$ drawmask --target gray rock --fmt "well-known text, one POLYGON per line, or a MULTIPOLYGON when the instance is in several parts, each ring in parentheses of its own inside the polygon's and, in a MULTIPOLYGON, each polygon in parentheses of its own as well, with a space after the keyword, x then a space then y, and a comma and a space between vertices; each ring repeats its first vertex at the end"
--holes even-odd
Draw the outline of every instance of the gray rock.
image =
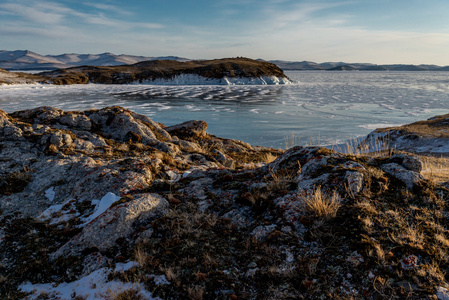
POLYGON ((82 114, 81 114, 68 113, 58 119, 60 124, 66 125, 73 129, 87 130, 91 130, 92 124, 91 120, 86 116, 82 114))
POLYGON ((50 256, 53 260, 63 255, 78 255, 86 248, 96 247, 101 251, 105 251, 114 246, 118 238, 126 238, 131 244, 133 240, 131 235, 134 231, 133 225, 137 222, 148 222, 153 219, 162 215, 169 205, 167 200, 156 194, 142 194, 136 195, 132 201, 117 205, 112 207, 86 225, 81 233, 73 238, 50 256))
POLYGON ((347 171, 345 177, 346 180, 348 185, 348 188, 355 196, 363 190, 364 180, 364 176, 362 173, 355 171, 347 171))
POLYGON ((407 169, 401 165, 394 163, 390 163, 381 166, 382 170, 389 174, 405 183, 406 187, 410 190, 416 185, 424 180, 424 177, 420 174, 416 172, 407 169))
POLYGON ((449 300, 449 290, 446 288, 442 287, 438 287, 436 294, 436 297, 440 300, 449 300))
POLYGON ((420 173, 421 172, 423 168, 423 164, 421 160, 417 157, 404 154, 394 154, 388 161, 393 163, 397 163, 409 170, 412 171, 420 173))
POLYGON ((176 125, 170 126, 165 128, 165 131, 180 138, 193 137, 206 137, 207 135, 206 131, 207 129, 207 123, 204 121, 192 120, 176 125))

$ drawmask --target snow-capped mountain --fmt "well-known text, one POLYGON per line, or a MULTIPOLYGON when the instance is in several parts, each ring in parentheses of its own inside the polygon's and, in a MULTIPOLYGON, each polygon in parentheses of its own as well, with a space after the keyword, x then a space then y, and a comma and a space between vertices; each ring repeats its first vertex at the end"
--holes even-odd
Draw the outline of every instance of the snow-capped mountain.
POLYGON ((22 50, 10 51, 0 50, 0 68, 8 70, 48 70, 87 65, 102 66, 112 66, 130 64, 134 64, 138 62, 152 60, 164 60, 189 61, 189 59, 174 56, 156 57, 150 57, 127 55, 116 55, 111 53, 93 54, 77 54, 73 53, 69 54, 53 55, 42 55, 26 50, 22 50))

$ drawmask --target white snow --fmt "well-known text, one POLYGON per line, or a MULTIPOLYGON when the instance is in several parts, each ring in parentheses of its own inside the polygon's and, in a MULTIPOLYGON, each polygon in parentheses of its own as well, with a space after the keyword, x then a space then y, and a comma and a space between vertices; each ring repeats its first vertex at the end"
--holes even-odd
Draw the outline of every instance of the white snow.
POLYGON ((46 295, 48 299, 56 299, 69 300, 79 296, 86 300, 105 299, 112 298, 121 292, 131 289, 138 291, 141 298, 149 300, 159 298, 153 298, 151 293, 145 290, 144 284, 138 283, 111 281, 106 280, 111 272, 111 270, 107 268, 102 268, 74 282, 55 284, 57 283, 37 284, 33 284, 29 282, 25 282, 18 287, 20 291, 31 294, 23 299, 39 299, 40 296, 46 295))
POLYGON ((165 275, 152 275, 153 279, 156 285, 168 285, 171 283, 166 279, 165 275))
POLYGON ((130 270, 131 268, 139 266, 138 262, 132 261, 130 261, 126 263, 117 263, 114 271, 117 272, 124 272, 130 270))
POLYGON ((56 204, 58 205, 53 205, 48 208, 43 212, 42 213, 38 218, 43 220, 47 220, 47 219, 51 218, 52 214, 56 213, 57 212, 61 211, 61 210, 64 205, 65 204, 56 204))
POLYGON ((55 196, 55 192, 54 187, 51 187, 45 191, 45 198, 46 196, 48 200, 52 202, 53 201, 55 196))
POLYGON ((108 192, 100 201, 96 206, 93 213, 91 215, 84 219, 84 224, 83 222, 82 226, 85 225, 100 215, 104 212, 115 202, 121 199, 122 198, 118 196, 111 192, 108 192))

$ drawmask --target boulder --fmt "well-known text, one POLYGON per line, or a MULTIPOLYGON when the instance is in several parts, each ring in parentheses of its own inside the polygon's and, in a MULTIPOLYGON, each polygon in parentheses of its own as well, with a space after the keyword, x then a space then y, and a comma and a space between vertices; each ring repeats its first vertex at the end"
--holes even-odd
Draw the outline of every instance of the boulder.
POLYGON ((424 180, 424 177, 420 174, 416 172, 407 169, 403 166, 396 163, 391 163, 383 165, 382 165, 381 169, 390 175, 402 181, 406 185, 407 189, 411 190, 415 186, 417 185, 424 180))
POLYGON ((137 194, 132 201, 121 204, 111 207, 93 220, 83 228, 82 232, 73 238, 54 253, 50 258, 55 259, 63 255, 79 255, 85 249, 94 247, 103 252, 116 245, 117 239, 122 238, 126 239, 129 243, 133 243, 135 230, 133 226, 139 223, 147 223, 151 220, 162 215, 169 205, 167 200, 156 194, 137 194))
POLYGON ((176 125, 170 126, 165 128, 165 132, 166 131, 172 135, 176 136, 180 138, 203 138, 207 136, 206 130, 207 128, 207 123, 204 121, 192 120, 176 125))

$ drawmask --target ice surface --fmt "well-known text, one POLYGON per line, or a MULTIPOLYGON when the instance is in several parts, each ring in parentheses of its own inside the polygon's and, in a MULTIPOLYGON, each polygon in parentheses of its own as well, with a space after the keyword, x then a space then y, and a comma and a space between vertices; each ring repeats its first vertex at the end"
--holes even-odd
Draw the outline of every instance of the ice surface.
POLYGON ((54 106, 67 110, 82 110, 115 105, 119 105, 145 115, 168 126, 181 123, 188 120, 205 120, 208 124, 208 132, 218 136, 242 140, 251 144, 281 148, 285 148, 285 138, 293 134, 300 145, 310 144, 321 145, 337 144, 349 139, 365 136, 376 127, 388 127, 413 122, 449 112, 449 86, 446 72, 337 72, 293 71, 285 73, 300 84, 278 85, 121 85, 86 85, 54 86, 34 85, 0 86, 0 108, 8 112, 44 105, 54 106))

